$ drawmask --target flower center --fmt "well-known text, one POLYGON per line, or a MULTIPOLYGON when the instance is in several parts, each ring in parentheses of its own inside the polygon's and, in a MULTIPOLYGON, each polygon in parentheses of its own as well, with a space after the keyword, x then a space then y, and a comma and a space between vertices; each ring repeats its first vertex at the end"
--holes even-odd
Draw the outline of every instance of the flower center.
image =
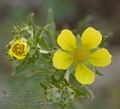
POLYGON ((24 50, 25 48, 24 44, 15 44, 12 49, 13 52, 18 56, 20 56, 24 54, 24 50))
POLYGON ((78 62, 85 61, 86 60, 89 54, 90 53, 86 50, 82 49, 77 49, 74 54, 75 61, 80 61, 78 62))

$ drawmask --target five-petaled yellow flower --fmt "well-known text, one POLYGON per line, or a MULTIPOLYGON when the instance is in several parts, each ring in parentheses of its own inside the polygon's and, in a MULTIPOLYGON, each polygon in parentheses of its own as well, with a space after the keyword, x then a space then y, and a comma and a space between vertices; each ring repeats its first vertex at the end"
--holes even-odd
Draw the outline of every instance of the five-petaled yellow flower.
POLYGON ((10 42, 10 48, 8 52, 9 55, 13 58, 13 57, 17 59, 17 60, 21 60, 24 59, 29 51, 29 47, 26 39, 24 38, 18 38, 20 39, 15 39, 10 42))
POLYGON ((77 65, 76 66, 75 72, 75 76, 76 80, 82 84, 91 84, 94 82, 95 78, 95 74, 92 70, 87 67, 86 63, 89 63, 97 67, 104 67, 110 64, 112 56, 111 55, 108 51, 108 50, 104 48, 100 48, 98 47, 102 40, 102 36, 100 32, 97 30, 91 27, 88 27, 83 33, 80 40, 78 41, 75 37, 74 35, 70 30, 66 29, 62 30, 61 34, 58 36, 57 41, 58 45, 62 48, 60 49, 54 53, 53 60, 53 64, 55 68, 60 69, 64 69, 64 70, 68 68, 73 64, 77 65))

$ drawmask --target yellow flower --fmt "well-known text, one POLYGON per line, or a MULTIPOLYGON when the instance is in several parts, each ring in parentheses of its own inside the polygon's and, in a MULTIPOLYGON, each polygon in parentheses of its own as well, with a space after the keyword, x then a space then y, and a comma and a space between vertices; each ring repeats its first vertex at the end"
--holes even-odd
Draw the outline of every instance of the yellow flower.
POLYGON ((76 80, 82 84, 91 84, 94 82, 95 78, 95 74, 92 70, 87 67, 86 63, 89 63, 97 67, 104 67, 110 64, 111 63, 111 59, 112 57, 110 53, 109 53, 107 49, 103 48, 98 48, 98 47, 102 40, 102 36, 100 32, 95 29, 91 27, 88 27, 83 33, 79 42, 77 40, 74 35, 70 30, 66 29, 62 30, 61 34, 58 36, 57 41, 58 45, 62 48, 60 49, 54 53, 53 60, 53 64, 55 68, 60 69, 64 69, 64 70, 68 68, 73 64, 77 65, 76 66, 75 72, 75 76, 76 80))
POLYGON ((13 58, 13 57, 17 59, 17 60, 21 60, 24 59, 29 51, 29 47, 26 39, 25 38, 21 38, 19 39, 15 39, 10 42, 10 48, 8 52, 9 55, 13 58))

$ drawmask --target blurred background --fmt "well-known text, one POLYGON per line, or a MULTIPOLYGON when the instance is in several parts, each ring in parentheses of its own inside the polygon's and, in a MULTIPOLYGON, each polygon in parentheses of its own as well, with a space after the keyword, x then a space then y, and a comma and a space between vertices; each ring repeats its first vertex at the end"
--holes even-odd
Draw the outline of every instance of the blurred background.
MULTIPOLYGON (((19 24, 25 21, 27 17, 31 12, 36 14, 35 15, 35 20, 37 24, 43 25, 46 23, 47 15, 48 8, 51 8, 53 10, 54 18, 56 24, 56 28, 59 30, 66 27, 72 29, 74 29, 80 25, 77 24, 84 25, 89 25, 94 27, 101 31, 107 32, 103 34, 110 34, 110 36, 112 36, 109 41, 109 49, 113 56, 113 60, 111 65, 110 66, 106 68, 100 69, 104 74, 105 75, 97 78, 95 83, 90 87, 93 92, 95 96, 95 98, 93 101, 87 100, 83 102, 79 99, 75 101, 74 102, 71 107, 71 109, 120 109, 120 0, 0 0, 0 94, 5 90, 6 90, 10 81, 12 70, 13 72, 13 65, 8 59, 6 55, 6 51, 5 49, 6 45, 12 38, 11 30, 12 30, 13 25, 19 24)), ((0 109, 49 109, 49 108, 53 109, 57 109, 57 107, 48 106, 44 107, 23 107, 25 106, 19 107, 15 107, 4 105, 4 106, 0 104, 0 109)), ((27 85, 29 87, 31 83, 31 79, 19 78, 15 78, 15 82, 13 79, 12 83, 24 89, 27 85), (20 82, 24 80, 24 83, 20 82)), ((33 80, 32 85, 36 84, 35 87, 39 87, 39 81, 37 80, 33 80)))

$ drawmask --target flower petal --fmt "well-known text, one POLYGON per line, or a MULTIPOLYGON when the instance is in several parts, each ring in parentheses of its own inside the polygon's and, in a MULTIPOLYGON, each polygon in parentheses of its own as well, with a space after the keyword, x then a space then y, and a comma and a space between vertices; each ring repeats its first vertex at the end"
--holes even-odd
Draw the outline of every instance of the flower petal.
POLYGON ((69 51, 73 51, 77 48, 76 39, 72 32, 70 30, 66 29, 62 30, 61 34, 58 36, 57 41, 58 45, 64 50, 69 51))
POLYGON ((19 56, 16 55, 12 50, 12 48, 10 48, 8 52, 8 53, 11 57, 15 57, 16 59, 21 60, 25 58, 25 55, 19 56))
POLYGON ((53 64, 55 68, 60 69, 66 69, 72 64, 74 59, 73 59, 72 55, 71 55, 68 53, 61 50, 58 50, 58 51, 54 53, 53 60, 53 64))
POLYGON ((112 55, 109 53, 107 49, 103 48, 99 49, 90 55, 89 59, 90 63, 96 66, 97 67, 103 67, 109 65, 111 62, 112 55))
POLYGON ((8 52, 8 54, 12 57, 13 57, 13 53, 11 47, 8 52))
POLYGON ((102 40, 102 36, 100 32, 91 27, 89 27, 83 32, 81 40, 82 45, 89 49, 92 49, 98 47, 102 40))
POLYGON ((82 84, 92 84, 95 80, 95 73, 88 68, 84 65, 83 64, 79 64, 76 69, 75 76, 76 80, 82 84))
POLYGON ((26 55, 29 51, 30 49, 28 45, 27 40, 25 38, 21 38, 19 39, 13 39, 10 43, 10 48, 8 52, 8 53, 11 57, 15 57, 16 59, 20 60, 24 59, 26 55), (14 54, 13 47, 17 45, 16 44, 23 45, 24 45, 24 49, 23 54, 19 55, 18 56, 15 52, 14 54))
POLYGON ((19 56, 17 56, 17 55, 13 53, 14 57, 18 60, 21 60, 25 58, 25 55, 19 56))

